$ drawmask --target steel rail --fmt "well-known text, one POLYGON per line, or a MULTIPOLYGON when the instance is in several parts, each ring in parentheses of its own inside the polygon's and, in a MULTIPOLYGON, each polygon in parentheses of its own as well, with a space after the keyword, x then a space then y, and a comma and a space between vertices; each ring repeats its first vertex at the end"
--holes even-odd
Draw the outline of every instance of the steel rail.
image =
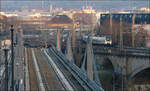
POLYGON ((55 53, 55 57, 56 57, 60 60, 58 61, 62 61, 61 62, 68 70, 68 72, 69 70, 72 74, 80 84, 81 85, 86 89, 93 90, 97 90, 102 91, 104 90, 93 81, 90 80, 83 71, 80 70, 82 69, 80 69, 75 65, 71 63, 71 62, 67 60, 65 56, 61 53, 55 50, 57 49, 53 48, 55 47, 51 48, 51 51, 49 48, 49 51, 53 52, 54 55, 55 53))

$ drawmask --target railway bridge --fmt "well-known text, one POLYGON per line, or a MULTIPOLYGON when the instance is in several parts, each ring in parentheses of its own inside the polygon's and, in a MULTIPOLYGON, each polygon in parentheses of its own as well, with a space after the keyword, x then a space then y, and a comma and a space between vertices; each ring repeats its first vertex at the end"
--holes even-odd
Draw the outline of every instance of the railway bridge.
POLYGON ((119 75, 123 76, 124 82, 123 81, 124 87, 128 87, 129 90, 129 85, 131 86, 132 83, 132 91, 134 87, 134 91, 140 87, 143 91, 145 88, 149 88, 150 84, 149 85, 149 80, 145 80, 149 77, 150 62, 150 54, 148 50, 140 50, 134 49, 130 50, 130 51, 126 49, 122 50, 112 49, 100 49, 96 48, 95 50, 94 48, 94 53, 97 65, 101 65, 101 68, 107 68, 112 70, 114 72, 112 73, 121 74, 119 75), (138 83, 139 82, 141 83, 138 83))
MULTIPOLYGON (((118 74, 123 75, 124 82, 122 83, 126 84, 123 86, 129 86, 129 84, 131 84, 133 79, 135 79, 137 75, 138 75, 146 70, 150 68, 150 51, 149 49, 133 48, 122 48, 122 49, 117 47, 95 46, 92 45, 92 42, 88 41, 85 47, 84 45, 85 48, 85 52, 84 50, 81 55, 83 55, 83 60, 80 60, 83 62, 79 62, 81 63, 81 67, 80 67, 87 75, 90 78, 96 82, 97 82, 99 83, 101 79, 102 78, 98 77, 99 73, 97 73, 103 69, 99 69, 101 68, 106 68, 110 66, 112 67, 111 70, 113 70, 114 73, 118 74), (107 67, 102 67, 102 66, 106 66, 107 67), (90 75, 89 73, 90 71, 90 75)), ((71 61, 73 60, 74 63, 78 63, 76 62, 75 61, 79 61, 79 60, 74 60, 74 59, 73 51, 72 49, 70 37, 69 36, 67 41, 66 48, 67 50, 66 54, 67 58, 71 61)), ((58 42, 57 44, 57 48, 60 52, 60 46, 58 42)))
POLYGON ((109 60, 111 62, 115 72, 121 73, 122 71, 122 74, 127 75, 127 77, 129 80, 141 71, 145 69, 150 68, 150 56, 149 51, 141 50, 137 52, 137 50, 136 49, 131 51, 124 49, 126 50, 121 50, 117 51, 119 50, 110 49, 103 51, 105 50, 100 49, 96 49, 95 48, 94 53, 96 60, 100 61, 104 61, 109 60))

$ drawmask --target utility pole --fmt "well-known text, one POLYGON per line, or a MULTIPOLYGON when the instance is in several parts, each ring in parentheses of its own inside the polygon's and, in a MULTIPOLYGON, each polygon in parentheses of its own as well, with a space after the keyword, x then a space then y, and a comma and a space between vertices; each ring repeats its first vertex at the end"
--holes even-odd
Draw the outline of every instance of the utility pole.
POLYGON ((91 19, 92 23, 90 28, 91 30, 90 29, 91 36, 89 37, 93 37, 94 31, 94 24, 93 17, 93 13, 91 11, 91 19))
POLYGON ((57 47, 57 50, 60 51, 61 51, 61 38, 60 31, 57 26, 57 45, 56 43, 57 47))
POLYGON ((73 48, 72 47, 73 51, 74 60, 75 64, 79 66, 79 62, 77 61, 76 60, 77 52, 76 47, 76 43, 75 30, 76 27, 74 18, 73 16, 73 20, 72 31, 72 46, 73 48))
POLYGON ((122 17, 120 17, 120 49, 124 48, 123 47, 123 40, 122 27, 122 17))
POLYGON ((44 0, 42 0, 42 10, 44 7, 44 0))
POLYGON ((136 14, 133 14, 132 21, 132 46, 134 49, 135 45, 135 32, 134 27, 136 14))
POLYGON ((12 58, 11 56, 12 66, 12 70, 11 68, 12 72, 12 80, 11 81, 12 91, 14 91, 14 47, 13 43, 14 45, 13 38, 13 31, 14 33, 13 25, 11 25, 11 30, 10 28, 11 34, 11 54, 12 58))
POLYGON ((75 49, 75 24, 74 19, 73 17, 73 21, 72 34, 72 44, 75 49))
POLYGON ((3 25, 4 24, 0 23, 0 33, 2 31, 3 27, 2 28, 3 25))
POLYGON ((82 26, 82 16, 80 19, 81 23, 80 21, 80 31, 79 29, 80 38, 81 40, 81 36, 82 26))
POLYGON ((110 13, 110 29, 111 39, 112 37, 112 13, 110 13))
POLYGON ((8 60, 7 56, 8 58, 8 53, 9 49, 8 48, 4 48, 5 58, 5 82, 6 80, 5 90, 8 91, 8 61, 7 58, 8 60))

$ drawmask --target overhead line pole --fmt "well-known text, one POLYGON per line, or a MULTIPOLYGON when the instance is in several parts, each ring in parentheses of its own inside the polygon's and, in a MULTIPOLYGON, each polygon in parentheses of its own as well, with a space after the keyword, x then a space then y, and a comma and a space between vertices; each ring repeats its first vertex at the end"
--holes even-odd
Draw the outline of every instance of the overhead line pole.
POLYGON ((11 81, 12 91, 14 91, 14 45, 13 47, 14 43, 13 40, 14 42, 13 37, 13 31, 14 33, 13 25, 11 25, 11 30, 10 28, 11 34, 11 56, 12 66, 12 70, 11 68, 12 72, 12 80, 11 81))
POLYGON ((132 46, 134 49, 135 45, 135 32, 134 27, 136 14, 133 14, 132 21, 132 46))
POLYGON ((112 40, 112 14, 110 11, 110 34, 111 36, 110 36, 112 40))
POLYGON ((122 17, 120 17, 120 49, 124 48, 123 47, 123 39, 122 26, 122 17))

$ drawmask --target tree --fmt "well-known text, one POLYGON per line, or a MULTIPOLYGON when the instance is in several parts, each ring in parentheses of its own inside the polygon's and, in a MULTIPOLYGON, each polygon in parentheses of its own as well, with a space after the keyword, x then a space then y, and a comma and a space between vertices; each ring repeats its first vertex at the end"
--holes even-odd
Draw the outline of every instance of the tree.
POLYGON ((137 30, 137 32, 135 36, 135 43, 136 47, 145 47, 146 45, 146 37, 148 37, 148 34, 146 30, 145 31, 141 25, 137 30))
MULTIPOLYGON (((112 30, 110 27, 110 19, 105 19, 104 21, 100 26, 100 31, 101 31, 99 35, 104 36, 112 36, 112 37, 112 41, 113 45, 119 45, 120 39, 120 22, 114 19, 112 19, 112 30), (112 31, 112 35, 111 34, 111 29, 112 31)), ((126 46, 131 46, 131 24, 127 22, 124 20, 122 22, 122 26, 123 40, 123 45, 126 46)))

